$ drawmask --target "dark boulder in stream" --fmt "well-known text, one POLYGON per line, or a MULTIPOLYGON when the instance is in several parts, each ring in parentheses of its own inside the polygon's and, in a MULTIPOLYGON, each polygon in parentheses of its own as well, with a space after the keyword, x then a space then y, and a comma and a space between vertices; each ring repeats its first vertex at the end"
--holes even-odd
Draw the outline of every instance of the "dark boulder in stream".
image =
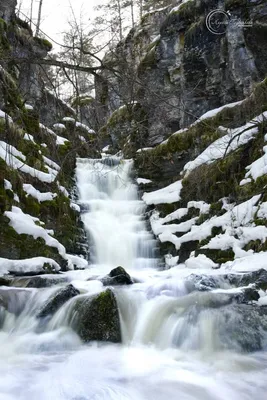
POLYGON ((255 284, 255 285, 258 289, 267 290, 267 270, 263 269, 258 270, 247 273, 241 274, 230 274, 225 276, 225 279, 232 285, 238 287, 244 286, 248 286, 250 284, 255 284))
POLYGON ((75 304, 73 317, 71 323, 72 327, 79 335, 84 342, 95 341, 103 341, 117 343, 121 343, 121 334, 119 313, 115 295, 109 288, 107 290, 96 295, 88 297, 80 297, 75 304))
POLYGON ((53 294, 43 306, 37 315, 37 318, 41 318, 46 317, 53 314, 64 304, 70 299, 80 294, 79 290, 78 290, 71 284, 59 290, 54 294, 53 294))
POLYGON ((133 284, 133 281, 129 274, 127 273, 123 267, 119 266, 111 271, 108 275, 101 279, 101 283, 102 282, 104 286, 125 285, 128 285, 133 284))
POLYGON ((219 324, 219 328, 221 341, 226 349, 232 349, 232 350, 249 352, 258 351, 266 348, 267 342, 267 307, 260 307, 256 305, 241 304, 237 304, 230 307, 226 307, 222 309, 222 325, 219 324))

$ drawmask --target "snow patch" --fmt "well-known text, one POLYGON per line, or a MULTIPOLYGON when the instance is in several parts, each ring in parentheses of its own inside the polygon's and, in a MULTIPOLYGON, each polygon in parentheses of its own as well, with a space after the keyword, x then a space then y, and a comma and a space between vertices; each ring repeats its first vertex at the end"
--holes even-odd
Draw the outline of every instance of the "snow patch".
POLYGON ((173 183, 168 186, 153 192, 148 193, 144 193, 143 197, 142 198, 144 202, 148 205, 155 204, 159 204, 166 203, 168 204, 176 202, 180 200, 181 199, 180 194, 180 193, 182 189, 182 181, 178 181, 173 183))
POLYGON ((48 201, 52 201, 58 195, 55 193, 47 192, 43 193, 36 189, 30 184, 23 184, 23 190, 27 193, 28 197, 30 195, 38 200, 39 204, 41 202, 48 201))
POLYGON ((12 226, 15 231, 19 234, 25 234, 33 236, 34 239, 43 238, 47 245, 48 246, 57 248, 60 255, 64 258, 66 251, 63 245, 59 243, 56 239, 51 236, 52 231, 48 231, 40 226, 36 225, 36 222, 40 223, 40 220, 28 214, 25 214, 19 207, 12 206, 12 211, 7 211, 3 214, 10 219, 9 225, 12 226))
POLYGON ((44 268, 45 264, 50 265, 54 271, 59 271, 60 267, 58 263, 52 259, 43 257, 35 257, 27 259, 19 260, 15 260, 0 258, 0 274, 2 275, 7 274, 11 272, 18 273, 34 273, 38 274, 39 273, 44 272, 44 268))

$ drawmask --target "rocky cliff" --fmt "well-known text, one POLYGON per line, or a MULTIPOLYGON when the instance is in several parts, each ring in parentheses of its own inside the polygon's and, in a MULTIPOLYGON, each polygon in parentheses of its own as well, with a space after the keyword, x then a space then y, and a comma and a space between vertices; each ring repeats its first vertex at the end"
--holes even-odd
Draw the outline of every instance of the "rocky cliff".
POLYGON ((141 188, 145 193, 142 198, 150 208, 150 222, 154 233, 161 243, 161 252, 168 265, 192 261, 193 257, 216 268, 224 263, 252 255, 266 251, 266 136, 267 87, 266 83, 267 65, 266 31, 267 5, 265 1, 221 1, 189 0, 174 2, 174 6, 154 11, 144 16, 139 26, 132 30, 124 41, 117 46, 116 51, 106 55, 105 61, 111 70, 103 73, 96 81, 96 98, 102 113, 102 135, 114 151, 122 149, 126 156, 134 157, 141 188))
POLYGON ((44 58, 53 46, 46 40, 34 37, 28 24, 15 16, 16 1, 5 0, 0 3, 0 152, 0 257, 2 270, 18 274, 24 271, 29 274, 87 265, 88 252, 87 243, 77 204, 75 204, 75 182, 74 177, 76 157, 95 156, 94 144, 96 139, 94 131, 87 126, 78 122, 75 112, 70 106, 57 98, 45 87, 43 69, 40 65, 29 62, 37 58, 44 58))
POLYGON ((267 70, 266 57, 266 22, 267 6, 265 1, 201 0, 176 1, 171 7, 154 11, 144 16, 139 26, 132 30, 122 43, 112 52, 106 55, 105 62, 116 70, 116 74, 112 71, 103 73, 96 83, 97 99, 103 110, 108 132, 113 138, 114 119, 107 120, 122 105, 128 104, 128 113, 120 118, 120 123, 128 121, 123 130, 125 138, 132 132, 131 127, 132 123, 131 108, 135 101, 142 109, 142 118, 137 117, 136 123, 141 129, 139 141, 148 146, 158 144, 179 129, 186 127, 207 111, 235 101, 242 100, 251 93, 255 83, 264 79, 267 70), (207 28, 207 23, 211 24, 211 30, 207 28), (219 10, 217 14, 210 13, 219 10), (209 14, 211 19, 207 21, 209 14))

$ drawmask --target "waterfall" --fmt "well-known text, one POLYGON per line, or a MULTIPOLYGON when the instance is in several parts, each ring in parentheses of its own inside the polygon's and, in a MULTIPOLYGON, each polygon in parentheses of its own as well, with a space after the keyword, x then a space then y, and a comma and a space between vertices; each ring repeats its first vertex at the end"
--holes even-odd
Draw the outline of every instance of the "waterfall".
MULTIPOLYGON (((165 271, 158 268, 157 244, 147 227, 144 216, 145 206, 138 196, 138 189, 132 178, 133 162, 115 157, 96 160, 77 159, 76 178, 80 196, 79 200, 91 250, 91 263, 88 269, 81 271, 70 271, 60 275, 56 285, 39 289, 23 287, 23 278, 15 279, 13 284, 20 287, 0 287, 0 400, 123 400, 239 400, 266 400, 267 353, 263 350, 249 353, 248 347, 251 343, 257 351, 257 342, 266 350, 267 337, 259 325, 264 318, 254 312, 253 306, 247 306, 248 314, 243 317, 244 308, 231 302, 233 288, 225 282, 221 270, 191 270, 182 264, 165 271), (79 336, 74 332, 73 324, 78 313, 76 304, 105 290, 101 278, 120 264, 130 273, 135 283, 126 287, 112 287, 118 305, 122 335, 122 344, 94 343, 83 344, 79 336), (69 299, 49 318, 37 318, 39 311, 58 290, 71 283, 81 293, 69 299), (200 276, 217 282, 218 289, 209 288, 205 291, 196 285, 200 276)), ((44 275, 43 279, 51 279, 50 275, 44 275)))
POLYGON ((107 271, 119 265, 121 265, 127 269, 140 269, 149 267, 153 268, 157 266, 157 261, 155 251, 156 243, 152 236, 147 230, 143 215, 145 209, 145 205, 142 201, 138 200, 138 194, 137 185, 133 184, 130 178, 133 162, 115 157, 105 159, 91 160, 78 159, 76 172, 78 189, 80 193, 80 200, 83 210, 89 210, 83 213, 83 221, 91 239, 92 249, 92 261, 99 266, 106 267, 107 271))

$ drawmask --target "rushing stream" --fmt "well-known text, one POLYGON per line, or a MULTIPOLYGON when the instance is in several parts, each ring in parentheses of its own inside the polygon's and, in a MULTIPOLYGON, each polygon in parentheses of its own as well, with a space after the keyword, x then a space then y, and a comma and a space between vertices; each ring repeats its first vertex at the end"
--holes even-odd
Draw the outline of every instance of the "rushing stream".
POLYGON ((41 306, 64 282, 46 289, 33 289, 1 287, 0 296, 8 300, 8 312, 0 306, 0 317, 2 324, 0 335, 0 400, 211 400, 267 400, 267 353, 262 351, 247 353, 242 352, 240 342, 236 336, 240 334, 240 327, 238 309, 227 309, 228 301, 224 292, 229 289, 222 284, 221 290, 205 292, 194 290, 190 274, 219 277, 220 270, 190 270, 182 265, 168 270, 161 270, 158 266, 156 242, 148 231, 143 217, 145 206, 138 198, 137 187, 131 181, 131 162, 114 158, 101 160, 78 160, 76 172, 84 223, 89 235, 92 265, 85 271, 71 271, 64 274, 66 280, 83 292, 82 296, 94 294, 104 290, 102 283, 93 277, 102 276, 121 264, 137 282, 127 287, 113 287, 119 307, 123 340, 123 345, 97 343, 83 344, 76 333, 69 326, 68 319, 76 298, 70 300, 60 308, 46 325, 42 326, 36 316, 41 306))

